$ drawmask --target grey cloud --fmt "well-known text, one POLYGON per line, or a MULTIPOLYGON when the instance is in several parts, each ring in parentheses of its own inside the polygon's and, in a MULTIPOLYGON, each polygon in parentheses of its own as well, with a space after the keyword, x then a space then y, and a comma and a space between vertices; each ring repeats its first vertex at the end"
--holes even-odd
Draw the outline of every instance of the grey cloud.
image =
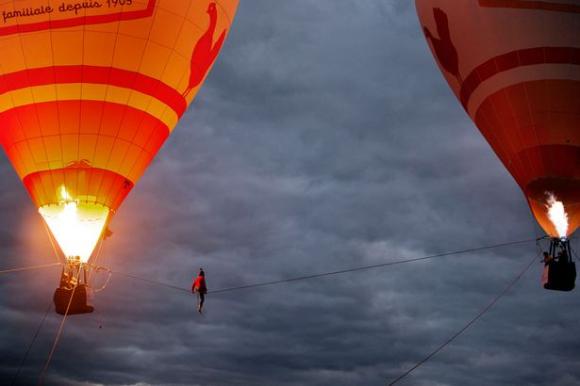
MULTIPOLYGON (((112 268, 187 288, 200 265, 207 270, 210 290, 327 271, 531 237, 536 234, 523 195, 457 103, 434 64, 419 30, 412 1, 297 0, 293 1, 243 0, 232 34, 200 95, 114 220, 112 238, 106 241, 102 261, 112 268)), ((205 316, 195 314, 195 299, 187 294, 115 276, 107 288, 95 297, 96 314, 69 319, 46 381, 50 385, 384 385, 458 330, 524 267, 536 251, 532 244, 296 283, 208 296, 205 316)), ((539 263, 489 314, 453 344, 401 384, 412 385, 571 385, 579 382, 576 295, 557 296, 539 289, 539 263)), ((0 384, 10 380, 53 293, 58 269, 1 278, 0 384)), ((6 267, 52 261, 50 245, 37 215, 4 157, 0 163, 0 239, 6 267)), ((35 384, 60 320, 51 313, 26 363, 19 385, 35 384)))

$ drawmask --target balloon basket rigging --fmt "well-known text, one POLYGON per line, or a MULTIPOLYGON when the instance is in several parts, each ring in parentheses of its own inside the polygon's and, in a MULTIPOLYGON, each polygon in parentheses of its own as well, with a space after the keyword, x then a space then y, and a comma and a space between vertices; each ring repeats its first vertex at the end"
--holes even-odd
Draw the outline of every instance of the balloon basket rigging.
POLYGON ((86 263, 82 263, 79 258, 68 258, 64 264, 61 274, 59 286, 55 291, 53 298, 56 313, 63 315, 85 314, 94 312, 94 307, 89 304, 89 299, 94 293, 99 292, 105 288, 111 277, 112 273, 109 269, 102 267, 96 267, 86 263), (101 287, 95 289, 90 284, 92 277, 96 274, 102 272, 107 272, 107 277, 104 283, 101 287))
POLYGON ((544 288, 548 290, 567 291, 571 291, 575 288, 576 272, 576 268, 575 263, 572 258, 572 253, 569 239, 565 238, 552 238, 550 241, 550 245, 548 253, 550 260, 545 263, 545 271, 547 280, 544 284, 544 288))

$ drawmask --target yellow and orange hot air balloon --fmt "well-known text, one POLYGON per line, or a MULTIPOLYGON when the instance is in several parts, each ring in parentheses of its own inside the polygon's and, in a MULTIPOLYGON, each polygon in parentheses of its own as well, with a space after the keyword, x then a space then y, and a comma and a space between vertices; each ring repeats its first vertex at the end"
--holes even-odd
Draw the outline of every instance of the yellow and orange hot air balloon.
POLYGON ((65 255, 87 263, 107 223, 144 172, 199 90, 229 31, 239 0, 13 0, 0 5, 0 143, 65 255))
POLYGON ((544 230, 552 237, 567 237, 580 226, 580 4, 573 0, 416 0, 416 8, 426 38, 444 76, 465 109, 524 192, 535 217, 544 230))

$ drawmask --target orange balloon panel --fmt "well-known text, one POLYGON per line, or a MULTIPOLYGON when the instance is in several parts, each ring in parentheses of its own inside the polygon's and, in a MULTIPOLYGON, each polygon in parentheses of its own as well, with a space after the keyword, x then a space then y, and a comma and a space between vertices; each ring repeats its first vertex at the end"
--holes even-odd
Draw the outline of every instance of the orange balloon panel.
POLYGON ((229 31, 239 0, 15 0, 0 3, 0 50, 3 54, 0 66, 0 141, 15 169, 38 207, 59 203, 65 198, 102 205, 114 212, 143 173, 197 93, 218 54, 229 31))
POLYGON ((574 0, 416 0, 417 10, 424 34, 444 76, 465 109, 524 192, 536 219, 546 232, 553 236, 570 235, 580 224, 580 4, 574 0), (548 212, 549 196, 563 203, 569 222, 566 232, 556 227, 548 212))

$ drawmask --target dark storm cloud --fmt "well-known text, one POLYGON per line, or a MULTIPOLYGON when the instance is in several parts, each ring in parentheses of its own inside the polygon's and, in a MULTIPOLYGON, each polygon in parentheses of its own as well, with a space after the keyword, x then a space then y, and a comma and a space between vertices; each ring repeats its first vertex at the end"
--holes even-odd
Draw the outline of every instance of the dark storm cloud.
MULTIPOLYGON (((421 35, 412 1, 297 0, 291 1, 243 0, 231 35, 203 91, 115 219, 113 237, 105 243, 103 262, 118 270, 186 287, 200 265, 207 269, 210 290, 350 267, 535 236, 532 223, 521 193, 457 103, 438 72, 421 35)), ((533 244, 273 287, 210 295, 205 316, 197 316, 193 298, 186 294, 114 276, 107 289, 95 297, 96 314, 68 319, 65 332, 50 369, 48 383, 60 385, 381 385, 394 378, 459 329, 520 271, 535 252, 533 244)), ((507 384, 570 385, 579 382, 576 296, 547 294, 538 288, 539 266, 535 266, 515 289, 471 330, 406 381, 410 386, 507 384)), ((47 305, 59 270, 2 278, 1 381, 10 380, 47 305)), ((7 266, 44 263, 53 259, 42 226, 4 158, 2 164, 0 241, 7 266)), ((35 384, 60 320, 51 313, 20 377, 20 384, 35 384)))

